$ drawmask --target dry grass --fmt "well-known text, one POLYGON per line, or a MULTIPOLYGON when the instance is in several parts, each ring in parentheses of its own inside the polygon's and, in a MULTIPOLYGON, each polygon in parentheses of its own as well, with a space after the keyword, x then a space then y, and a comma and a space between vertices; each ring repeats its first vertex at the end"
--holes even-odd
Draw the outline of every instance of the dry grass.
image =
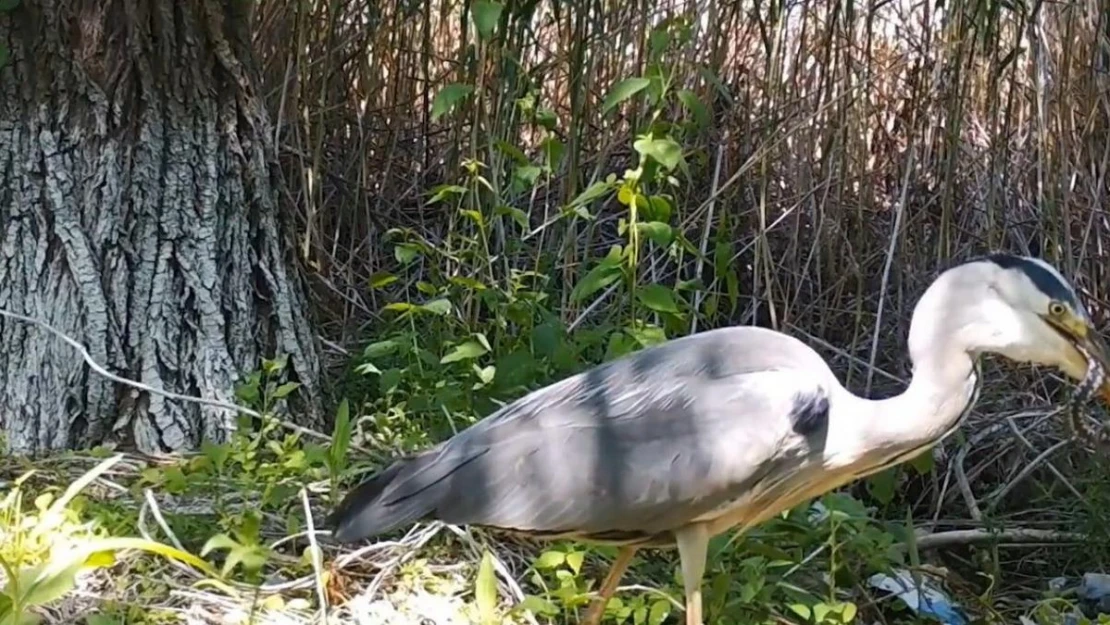
MULTIPOLYGON (((1105 305, 1103 258, 1108 229, 1103 208, 1110 151, 1106 137, 1107 102, 1097 7, 1091 2, 1018 4, 962 0, 939 10, 930 2, 801 2, 790 4, 658 1, 636 6, 613 3, 518 3, 496 40, 483 45, 461 30, 466 5, 447 0, 418 6, 395 2, 264 5, 256 32, 291 205, 298 213, 299 254, 310 272, 327 338, 347 347, 364 341, 362 322, 374 319, 381 303, 365 288, 370 275, 396 267, 386 233, 392 228, 412 228, 433 242, 448 242, 462 227, 450 204, 424 205, 432 186, 457 180, 464 157, 484 162, 497 193, 486 205, 506 204, 524 210, 536 230, 591 182, 629 166, 631 135, 644 127, 646 110, 633 106, 605 116, 599 106, 615 82, 643 72, 653 26, 673 17, 692 20, 691 42, 665 59, 679 85, 696 92, 712 114, 709 128, 684 140, 692 176, 677 189, 676 220, 690 240, 729 240, 743 305, 736 312, 715 315, 700 324, 753 323, 805 330, 877 365, 901 366, 901 340, 916 295, 941 266, 990 249, 1032 251, 1058 264, 1080 284, 1096 309, 1105 305), (502 140, 535 157, 543 133, 525 119, 513 102, 528 95, 558 115, 555 136, 567 146, 557 171, 521 194, 509 190, 506 158, 493 145, 502 140), (480 96, 435 122, 429 112, 436 93, 451 81, 475 85, 480 96), (893 261, 884 293, 882 279, 888 258, 893 261), (873 358, 871 336, 882 337, 873 358), (882 328, 875 327, 882 296, 882 328)), ((553 271, 570 285, 583 275, 583 261, 608 248, 622 206, 593 206, 596 222, 559 221, 511 251, 494 242, 490 255, 509 254, 515 267, 530 267, 546 256, 556 259, 553 271)), ((662 257, 647 259, 665 282, 701 276, 710 292, 723 290, 723 278, 689 257, 678 263, 662 257)), ((850 386, 871 377, 864 366, 845 361, 850 386)), ((561 313, 569 324, 579 309, 565 304, 561 313)))
MULTIPOLYGON (((77 624, 93 613, 104 613, 114 622, 217 624, 250 623, 265 625, 313 623, 396 624, 419 623, 428 618, 445 625, 469 623, 473 615, 473 567, 468 564, 445 566, 420 559, 421 552, 446 529, 441 525, 417 526, 403 536, 361 548, 343 550, 330 543, 325 530, 289 532, 284 520, 271 510, 265 513, 260 536, 270 554, 259 583, 243 583, 240 575, 220 578, 182 562, 156 558, 134 551, 123 552, 110 567, 82 572, 73 588, 47 606, 35 605, 30 609, 48 624, 77 624), (313 543, 319 546, 322 560, 311 565, 304 553, 313 543), (321 613, 321 595, 326 596, 329 606, 321 613)), ((104 535, 124 533, 198 552, 195 541, 214 534, 228 515, 246 508, 263 508, 256 494, 225 487, 195 484, 180 494, 155 493, 141 481, 148 472, 178 467, 188 473, 189 462, 200 456, 172 459, 127 455, 89 485, 49 533, 59 543, 53 546, 27 542, 33 529, 8 517, 22 505, 7 501, 1 510, 4 530, 0 535, 0 548, 7 564, 18 568, 63 558, 68 545, 78 545, 104 535)), ((20 461, 0 463, 0 476, 11 493, 53 493, 80 478, 99 458, 77 455, 36 461, 35 473, 24 480, 5 481, 27 469, 20 461)), ((322 499, 327 483, 304 484, 305 501, 313 516, 324 517, 328 504, 322 499)), ((462 547, 453 554, 481 553, 476 536, 451 527, 462 547)), ((510 578, 504 597, 520 599, 520 588, 510 578)), ((0 588, 7 582, 6 576, 0 571, 0 588)))

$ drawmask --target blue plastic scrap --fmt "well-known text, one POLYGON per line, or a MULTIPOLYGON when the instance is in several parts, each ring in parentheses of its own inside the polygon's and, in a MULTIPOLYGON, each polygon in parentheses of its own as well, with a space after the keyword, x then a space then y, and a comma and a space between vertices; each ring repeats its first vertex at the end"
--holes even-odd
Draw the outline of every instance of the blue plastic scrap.
POLYGON ((904 569, 896 569, 893 576, 884 574, 875 574, 869 578, 869 583, 872 587, 890 592, 902 600, 915 613, 934 617, 945 625, 968 625, 969 618, 960 606, 952 601, 943 591, 931 584, 927 576, 919 576, 920 584, 915 583, 913 573, 904 569))
POLYGON ((1089 573, 1084 574, 1076 595, 1085 602, 1092 612, 1099 614, 1110 613, 1110 575, 1099 573, 1089 573))

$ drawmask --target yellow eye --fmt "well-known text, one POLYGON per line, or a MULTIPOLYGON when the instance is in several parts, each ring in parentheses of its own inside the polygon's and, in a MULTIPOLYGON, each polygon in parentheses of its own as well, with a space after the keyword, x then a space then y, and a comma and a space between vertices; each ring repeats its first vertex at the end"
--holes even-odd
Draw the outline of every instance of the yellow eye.
POLYGON ((1066 307, 1061 303, 1057 301, 1052 301, 1054 302, 1050 302, 1048 309, 1049 314, 1054 317, 1061 317, 1065 315, 1066 311, 1066 307))

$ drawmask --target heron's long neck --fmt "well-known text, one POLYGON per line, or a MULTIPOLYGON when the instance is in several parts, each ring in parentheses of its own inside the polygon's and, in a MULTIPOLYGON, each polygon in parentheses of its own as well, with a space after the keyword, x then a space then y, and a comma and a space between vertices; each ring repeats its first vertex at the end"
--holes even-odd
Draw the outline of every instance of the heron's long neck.
POLYGON ((936 351, 936 355, 916 364, 910 385, 900 394, 883 400, 866 400, 868 431, 865 436, 872 442, 870 447, 884 453, 893 451, 918 449, 936 442, 952 431, 975 398, 978 379, 975 363, 968 352, 955 346, 936 351))
POLYGON ((855 416, 845 415, 843 423, 852 425, 844 429, 843 449, 852 451, 847 454, 849 463, 866 467, 876 462, 884 463, 891 457, 920 450, 937 442, 952 431, 975 398, 978 372, 972 353, 974 346, 966 345, 961 337, 982 334, 965 331, 980 322, 975 314, 960 314, 957 307, 939 307, 949 315, 922 314, 923 308, 936 305, 935 298, 926 297, 919 306, 909 339, 911 352, 914 356, 914 372, 910 384, 901 394, 881 400, 857 398, 846 403, 855 416))

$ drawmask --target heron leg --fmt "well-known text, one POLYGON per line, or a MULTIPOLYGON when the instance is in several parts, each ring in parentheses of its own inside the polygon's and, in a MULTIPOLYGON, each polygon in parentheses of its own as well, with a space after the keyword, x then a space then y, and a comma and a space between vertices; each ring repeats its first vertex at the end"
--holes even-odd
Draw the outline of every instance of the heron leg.
POLYGON ((609 600, 612 597, 638 548, 634 546, 627 546, 620 549, 612 565, 599 590, 598 594, 589 606, 586 618, 582 625, 599 625, 609 600))
POLYGON ((686 602, 686 625, 702 625, 702 599, 701 588, 706 565, 709 540, 708 528, 703 524, 695 524, 684 527, 675 533, 681 564, 684 583, 684 590, 686 602))

